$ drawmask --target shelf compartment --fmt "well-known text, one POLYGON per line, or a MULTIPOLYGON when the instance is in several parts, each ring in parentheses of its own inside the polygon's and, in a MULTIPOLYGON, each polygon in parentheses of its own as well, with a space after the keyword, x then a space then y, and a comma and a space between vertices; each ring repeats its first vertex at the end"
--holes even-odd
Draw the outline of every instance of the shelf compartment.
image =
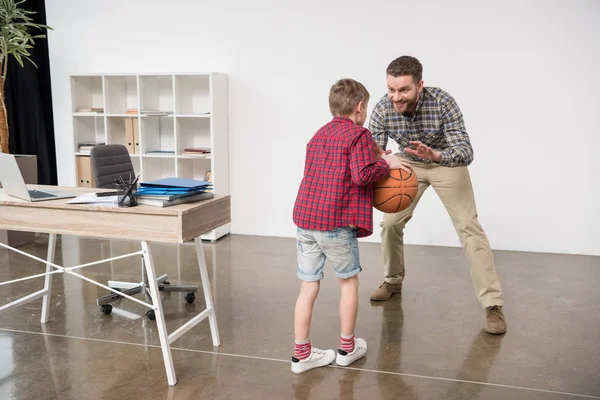
POLYGON ((199 158, 195 159, 189 158, 177 158, 177 169, 178 176, 183 178, 200 180, 204 180, 206 176, 206 172, 211 170, 211 164, 210 159, 199 158))
POLYGON ((76 113, 78 109, 103 109, 104 107, 103 85, 101 76, 73 76, 71 79, 72 103, 72 112, 76 113))
POLYGON ((169 75, 163 76, 140 76, 140 95, 141 99, 140 106, 140 111, 163 111, 173 113, 174 111, 173 86, 173 76, 169 75))
POLYGON ((196 116, 205 116, 209 114, 211 110, 210 97, 210 75, 193 76, 175 75, 175 82, 176 110, 177 115, 196 116))
POLYGON ((105 78, 106 100, 106 108, 105 112, 108 114, 125 114, 128 109, 138 109, 139 105, 138 99, 137 78, 136 76, 109 76, 105 78))
POLYGON ((79 143, 106 143, 105 126, 104 116, 77 116, 73 118, 73 123, 75 152, 79 152, 79 143))
MULTIPOLYGON (((187 156, 184 152, 185 148, 208 148, 212 150, 210 131, 210 119, 198 118, 176 118, 177 134, 177 154, 187 156)), ((191 155, 191 157, 199 157, 197 156, 191 155)))
POLYGON ((174 153, 169 156, 174 156, 175 147, 174 128, 174 119, 171 117, 145 117, 141 119, 142 134, 141 143, 141 148, 143 156, 150 155, 161 155, 152 153, 150 152, 165 151, 171 151, 174 153))
POLYGON ((176 176, 175 172, 175 158, 169 157, 146 157, 142 157, 142 173, 141 182, 148 182, 163 178, 176 176))
POLYGON ((135 117, 127 117, 123 116, 115 117, 111 116, 107 118, 107 131, 108 143, 115 144, 121 144, 127 147, 130 154, 134 154, 139 152, 139 119, 135 117))

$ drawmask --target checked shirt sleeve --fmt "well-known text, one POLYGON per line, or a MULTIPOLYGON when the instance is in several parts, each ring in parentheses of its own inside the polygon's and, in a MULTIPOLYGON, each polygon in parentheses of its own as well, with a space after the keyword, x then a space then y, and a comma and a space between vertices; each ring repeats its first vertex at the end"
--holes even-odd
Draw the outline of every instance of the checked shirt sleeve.
POLYGON ((384 177, 389 175, 389 167, 386 161, 380 158, 377 161, 374 152, 374 142, 368 130, 364 129, 357 137, 351 147, 350 162, 351 177, 354 184, 362 187, 375 182, 384 177))
POLYGON ((375 107, 371 115, 369 123, 369 129, 371 132, 373 138, 377 144, 381 149, 385 150, 387 145, 388 139, 388 134, 384 122, 385 122, 384 117, 383 110, 378 103, 375 107))
POLYGON ((462 113, 454 100, 452 100, 443 105, 442 110, 442 117, 444 124, 444 134, 448 147, 441 152, 441 160, 439 164, 445 166, 449 167, 468 166, 473 160, 474 154, 464 122, 462 113))

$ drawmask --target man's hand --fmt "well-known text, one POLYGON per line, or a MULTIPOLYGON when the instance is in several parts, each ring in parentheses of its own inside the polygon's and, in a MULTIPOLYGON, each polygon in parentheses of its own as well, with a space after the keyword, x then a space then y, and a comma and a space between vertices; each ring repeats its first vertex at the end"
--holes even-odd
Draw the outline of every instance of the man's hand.
POLYGON ((437 162, 441 161, 441 154, 440 152, 429 147, 419 141, 410 141, 410 144, 416 148, 414 149, 407 147, 403 150, 407 153, 419 157, 423 159, 429 160, 437 162))
POLYGON ((409 161, 400 157, 394 155, 390 156, 389 155, 385 155, 381 157, 388 163, 390 169, 401 169, 408 173, 412 172, 411 171, 411 166, 409 161))

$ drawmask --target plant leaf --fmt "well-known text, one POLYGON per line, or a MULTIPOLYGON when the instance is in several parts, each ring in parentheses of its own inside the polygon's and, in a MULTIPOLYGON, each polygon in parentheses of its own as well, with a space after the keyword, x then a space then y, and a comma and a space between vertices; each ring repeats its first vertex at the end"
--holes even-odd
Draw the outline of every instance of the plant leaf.
POLYGON ((14 57, 21 66, 22 67, 24 67, 24 65, 20 54, 16 53, 13 53, 13 55, 14 57))
POLYGON ((3 69, 2 73, 5 78, 6 66, 9 57, 12 55, 23 68, 23 57, 30 62, 37 68, 37 66, 30 57, 29 50, 33 48, 34 43, 34 39, 42 39, 47 37, 42 33, 32 35, 29 30, 53 30, 49 25, 35 23, 32 17, 36 12, 27 10, 20 7, 26 0, 0 0, 0 58, 3 62, 3 69))

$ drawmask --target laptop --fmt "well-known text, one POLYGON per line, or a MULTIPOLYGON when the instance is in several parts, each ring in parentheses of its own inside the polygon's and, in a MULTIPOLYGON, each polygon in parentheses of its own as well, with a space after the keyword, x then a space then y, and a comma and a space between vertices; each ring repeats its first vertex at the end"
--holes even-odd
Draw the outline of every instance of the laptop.
POLYGON ((0 181, 5 193, 11 196, 32 202, 76 197, 80 194, 72 191, 67 191, 59 189, 55 190, 40 190, 28 189, 14 155, 4 153, 0 153, 0 181))

